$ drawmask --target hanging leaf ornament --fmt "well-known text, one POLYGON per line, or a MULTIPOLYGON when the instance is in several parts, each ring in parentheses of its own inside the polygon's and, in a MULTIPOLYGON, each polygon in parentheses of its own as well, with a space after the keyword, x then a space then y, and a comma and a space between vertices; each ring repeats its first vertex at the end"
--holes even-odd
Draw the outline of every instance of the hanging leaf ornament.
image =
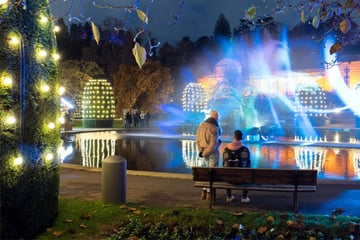
POLYGON ((146 52, 145 48, 143 48, 140 44, 136 43, 132 50, 134 56, 137 63, 140 68, 141 69, 146 60, 146 52))
POLYGON ((330 47, 330 53, 331 55, 338 52, 342 49, 343 46, 342 43, 338 42, 334 44, 330 47))
POLYGON ((137 14, 139 18, 141 21, 146 23, 147 25, 148 23, 148 17, 146 15, 142 10, 138 9, 137 10, 137 14))
POLYGON ((320 23, 320 19, 318 15, 315 15, 312 20, 312 26, 317 29, 318 28, 320 23))
POLYGON ((301 22, 304 23, 305 23, 305 13, 303 9, 301 12, 301 22))
POLYGON ((95 22, 91 22, 91 25, 94 38, 97 44, 99 44, 100 37, 100 33, 98 28, 97 27, 94 23, 95 22))
POLYGON ((256 14, 256 8, 257 7, 253 6, 248 9, 247 10, 245 16, 247 20, 251 21, 255 18, 256 14))
POLYGON ((351 28, 351 23, 349 19, 343 19, 340 24, 339 26, 339 30, 340 29, 342 33, 347 33, 351 28))

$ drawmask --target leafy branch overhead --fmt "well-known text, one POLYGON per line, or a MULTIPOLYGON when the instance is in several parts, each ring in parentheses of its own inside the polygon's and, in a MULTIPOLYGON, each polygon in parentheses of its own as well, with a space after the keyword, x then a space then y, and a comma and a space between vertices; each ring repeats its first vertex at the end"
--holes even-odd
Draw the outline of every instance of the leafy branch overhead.
MULTIPOLYGON (((134 39, 135 44, 132 52, 137 64, 141 69, 146 60, 146 55, 147 53, 145 48, 143 47, 137 42, 137 38, 140 34, 144 32, 143 30, 140 30, 136 35, 134 39)), ((97 44, 99 44, 100 40, 100 32, 98 28, 95 24, 94 22, 91 22, 92 33, 97 44)), ((144 24, 148 24, 148 18, 146 14, 141 10, 140 9, 136 9, 137 14, 139 18, 144 24)), ((150 45, 150 50, 154 47, 150 45)), ((150 39, 149 42, 150 43, 150 39)))
MULTIPOLYGON (((278 1, 275 14, 280 14, 290 10, 292 10, 300 13, 300 20, 303 24, 309 22, 313 27, 318 29, 322 23, 328 28, 326 36, 332 35, 336 41, 330 48, 330 55, 338 52, 346 45, 359 41, 359 34, 357 30, 357 25, 353 22, 359 18, 360 8, 360 2, 356 0, 349 0, 335 1, 331 0, 317 1, 313 1, 301 1, 300 3, 289 5, 283 1, 278 1)), ((256 7, 253 6, 245 11, 245 17, 248 21, 252 21, 255 17, 256 13, 256 7)))
POLYGON ((314 28, 318 28, 320 25, 322 23, 327 25, 329 29, 327 34, 333 34, 336 41, 330 49, 330 55, 340 51, 345 45, 350 44, 359 40, 359 34, 356 29, 357 25, 352 23, 359 18, 360 8, 360 2, 356 0, 346 0, 338 1, 326 0, 324 1, 307 1, 301 5, 296 5, 292 7, 295 9, 299 9, 301 16, 301 20, 304 24, 309 18, 311 21, 311 23, 314 28))
MULTIPOLYGON (((338 1, 330 0, 317 1, 313 0, 311 1, 298 1, 298 3, 288 4, 288 1, 276 1, 275 11, 267 13, 273 15, 282 14, 288 11, 294 11, 299 13, 300 22, 310 24, 317 29, 323 26, 327 29, 324 37, 332 35, 336 41, 330 49, 330 54, 336 53, 342 50, 344 46, 359 41, 359 35, 356 22, 360 12, 360 1, 356 0, 342 0, 338 1)), ((107 8, 126 9, 130 16, 134 12, 143 24, 143 26, 136 35, 134 42, 139 44, 134 46, 133 54, 140 69, 146 60, 146 54, 151 55, 152 49, 158 47, 160 43, 153 45, 146 33, 146 27, 149 23, 149 12, 154 0, 150 0, 147 7, 147 11, 142 11, 139 7, 140 1, 138 0, 128 6, 117 6, 112 4, 112 1, 106 1, 102 4, 98 4, 95 0, 92 5, 99 8, 107 8), (141 42, 137 38, 145 32, 149 48, 146 50, 141 42)), ((253 23, 257 13, 257 9, 254 4, 244 12, 244 19, 253 23)), ((186 0, 183 0, 178 3, 179 11, 176 15, 171 15, 175 20, 169 24, 174 25, 178 22, 186 0)), ((100 37, 100 33, 96 26, 92 21, 92 30, 94 35, 94 39, 99 45, 100 37)), ((71 8, 68 16, 73 12, 71 8)), ((71 7, 73 4, 74 0, 71 0, 71 7)))

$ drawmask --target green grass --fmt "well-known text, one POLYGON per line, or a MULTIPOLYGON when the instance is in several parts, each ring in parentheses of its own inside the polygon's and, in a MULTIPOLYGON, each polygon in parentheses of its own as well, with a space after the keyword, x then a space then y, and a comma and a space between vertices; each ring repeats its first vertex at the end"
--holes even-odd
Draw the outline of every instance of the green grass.
POLYGON ((360 218, 356 217, 333 215, 296 215, 292 213, 262 212, 254 212, 236 213, 225 211, 191 208, 147 207, 130 204, 126 205, 109 204, 105 205, 100 201, 91 201, 59 198, 59 215, 51 227, 35 238, 36 239, 118 239, 360 239, 360 218))

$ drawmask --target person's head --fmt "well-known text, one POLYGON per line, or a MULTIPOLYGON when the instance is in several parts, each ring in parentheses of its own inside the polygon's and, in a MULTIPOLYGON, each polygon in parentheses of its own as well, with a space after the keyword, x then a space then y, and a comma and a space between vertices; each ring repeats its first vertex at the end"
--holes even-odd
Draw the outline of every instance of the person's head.
POLYGON ((218 120, 219 119, 219 115, 217 111, 216 110, 212 110, 210 113, 210 117, 215 119, 218 120))
POLYGON ((234 139, 239 141, 242 140, 243 135, 242 131, 238 130, 235 130, 234 133, 234 139))

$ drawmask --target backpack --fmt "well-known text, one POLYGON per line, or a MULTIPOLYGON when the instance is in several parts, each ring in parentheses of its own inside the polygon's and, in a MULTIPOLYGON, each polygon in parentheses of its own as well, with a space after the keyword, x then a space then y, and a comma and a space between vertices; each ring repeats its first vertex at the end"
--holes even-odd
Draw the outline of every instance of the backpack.
POLYGON ((250 153, 248 148, 244 146, 243 146, 237 150, 231 150, 227 148, 224 149, 223 158, 223 166, 226 167, 250 167, 250 153))

